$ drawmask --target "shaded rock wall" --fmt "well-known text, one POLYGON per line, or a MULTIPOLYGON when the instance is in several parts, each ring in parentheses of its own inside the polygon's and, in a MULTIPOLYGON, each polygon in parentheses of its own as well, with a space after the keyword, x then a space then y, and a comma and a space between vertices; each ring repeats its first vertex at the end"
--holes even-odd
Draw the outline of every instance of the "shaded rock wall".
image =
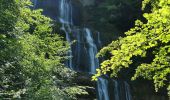
POLYGON ((83 6, 87 6, 94 5, 95 4, 95 0, 80 0, 80 2, 81 2, 83 6))

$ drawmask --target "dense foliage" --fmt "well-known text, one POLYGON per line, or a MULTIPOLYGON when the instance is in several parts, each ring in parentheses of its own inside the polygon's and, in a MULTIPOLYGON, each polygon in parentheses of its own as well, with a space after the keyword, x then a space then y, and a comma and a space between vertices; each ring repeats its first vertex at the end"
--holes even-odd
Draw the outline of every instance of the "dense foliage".
POLYGON ((62 37, 61 37, 53 30, 54 26, 51 19, 46 17, 41 14, 41 10, 30 10, 31 2, 28 0, 1 0, 0 3, 0 56, 0 99, 18 99, 41 100, 57 100, 62 99, 66 100, 75 99, 77 94, 87 94, 84 87, 76 85, 73 80, 76 72, 71 71, 64 66, 64 61, 69 58, 65 56, 69 48, 68 43, 64 41, 62 37))
POLYGON ((16 23, 19 11, 19 9, 15 1, 7 0, 1 0, 0 3, 1 4, 0 7, 0 13, 1 15, 0 20, 1 24, 0 25, 0 31, 3 32, 9 31, 13 29, 14 28, 14 24, 16 23))
POLYGON ((142 77, 149 80, 153 80, 156 92, 159 88, 166 87, 169 92, 169 97, 170 95, 170 0, 144 0, 142 9, 146 9, 146 7, 151 7, 151 9, 150 13, 144 13, 144 17, 146 18, 147 22, 143 22, 139 20, 136 21, 135 26, 135 27, 126 32, 126 37, 120 38, 118 40, 114 41, 106 47, 103 48, 98 55, 99 56, 105 56, 108 52, 111 56, 111 57, 101 63, 101 68, 97 69, 97 73, 93 78, 93 80, 95 80, 100 76, 104 74, 109 74, 111 78, 112 77, 117 77, 119 76, 121 71, 132 67, 132 65, 136 65, 135 69, 135 73, 132 78, 133 81, 139 77, 142 77), (142 58, 146 59, 141 61, 134 59, 136 58, 142 58))

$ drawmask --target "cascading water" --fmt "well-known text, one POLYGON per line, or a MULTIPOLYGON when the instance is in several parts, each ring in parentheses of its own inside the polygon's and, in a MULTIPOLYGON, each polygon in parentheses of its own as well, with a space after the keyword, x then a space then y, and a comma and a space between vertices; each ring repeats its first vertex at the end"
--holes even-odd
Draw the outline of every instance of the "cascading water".
POLYGON ((114 90, 115 100, 119 100, 119 94, 118 85, 118 81, 114 80, 113 79, 114 85, 114 90))
POLYGON ((71 27, 69 26, 73 25, 72 14, 72 7, 71 0, 60 0, 59 7, 60 7, 59 12, 60 14, 59 18, 60 22, 64 25, 62 26, 65 27, 65 24, 71 31, 71 27))
POLYGON ((124 82, 126 94, 126 100, 132 100, 131 93, 130 95, 131 91, 130 93, 130 87, 128 83, 126 82, 124 82))
MULTIPOLYGON (((67 63, 66 65, 70 68, 76 71, 83 72, 87 72, 90 74, 95 74, 96 72, 96 68, 100 67, 99 66, 99 60, 95 57, 97 53, 97 49, 102 47, 102 43, 100 39, 100 34, 98 31, 96 35, 98 39, 94 39, 94 35, 95 36, 92 31, 88 28, 78 28, 74 26, 73 15, 73 10, 72 0, 50 0, 44 1, 46 0, 40 2, 47 2, 42 4, 44 5, 43 6, 48 2, 50 2, 50 4, 54 4, 54 2, 58 2, 56 4, 57 11, 57 15, 55 19, 59 19, 58 20, 62 25, 61 30, 65 31, 66 39, 70 44, 73 40, 76 40, 76 43, 71 44, 70 51, 68 52, 68 56, 72 57, 67 63)), ((100 77, 97 82, 98 100, 132 100, 129 86, 127 82, 118 82, 117 80, 113 80, 108 78, 102 77, 100 77)), ((32 0, 35 6, 36 5, 41 1, 36 2, 38 1, 37 0, 32 0)), ((47 16, 49 14, 47 10, 46 12, 47 16)), ((39 7, 35 7, 33 8, 37 8, 39 7)), ((52 15, 54 14, 49 13, 52 15)))
POLYGON ((97 69, 99 65, 99 61, 95 56, 97 53, 97 48, 96 44, 95 44, 93 39, 91 35, 91 31, 87 28, 85 28, 85 35, 87 43, 89 47, 88 46, 88 51, 90 63, 90 73, 95 74, 96 73, 96 69, 97 69))
MULTIPOLYGON (((60 12, 59 20, 61 24, 62 22, 62 28, 61 29, 65 32, 66 36, 66 40, 70 43, 71 43, 70 35, 69 35, 71 32, 71 25, 73 25, 72 16, 72 8, 71 1, 69 0, 70 1, 66 0, 60 0, 59 5, 60 9, 59 7, 59 14, 60 12)), ((73 68, 72 59, 69 59, 67 63, 67 67, 68 65, 72 70, 73 68)), ((70 50, 69 49, 68 56, 72 57, 72 51, 70 50)))
POLYGON ((109 79, 105 76, 104 76, 101 78, 102 77, 98 78, 97 86, 98 90, 98 100, 132 100, 129 84, 127 82, 123 81, 119 81, 111 79, 109 79))
POLYGON ((97 84, 98 94, 98 99, 101 100, 110 100, 109 98, 108 87, 109 89, 108 84, 109 84, 107 79, 102 78, 98 78, 97 84))
MULTIPOLYGON (((79 58, 75 59, 79 61, 73 61, 72 59, 69 59, 68 64, 67 62, 68 67, 69 67, 74 70, 79 71, 84 71, 80 69, 82 68, 76 67, 74 67, 78 65, 73 65, 74 62, 82 62, 81 61, 78 60, 81 59, 80 57, 81 53, 80 48, 81 50, 80 44, 84 41, 80 40, 80 34, 84 34, 82 36, 83 40, 87 40, 86 41, 85 45, 86 43, 88 46, 89 47, 84 46, 87 51, 88 59, 84 59, 91 65, 87 65, 87 68, 86 67, 88 73, 95 74, 96 70, 97 67, 98 69, 99 63, 99 62, 97 58, 95 56, 97 53, 97 48, 96 44, 95 44, 92 36, 92 32, 87 28, 83 28, 83 29, 82 33, 78 32, 80 31, 75 31, 78 30, 71 27, 74 27, 72 12, 72 7, 71 0, 60 0, 59 5, 59 20, 61 24, 62 22, 62 27, 61 29, 65 32, 66 36, 66 39, 70 44, 72 40, 71 37, 71 33, 74 32, 76 32, 74 33, 78 35, 77 36, 73 38, 77 40, 78 44, 76 47, 76 48, 72 48, 68 53, 69 56, 72 57, 74 56, 72 52, 75 51, 73 50, 78 51, 78 57, 79 58), (78 49, 76 50, 74 49, 78 49)), ((86 66, 86 65, 82 65, 85 66, 86 66)))

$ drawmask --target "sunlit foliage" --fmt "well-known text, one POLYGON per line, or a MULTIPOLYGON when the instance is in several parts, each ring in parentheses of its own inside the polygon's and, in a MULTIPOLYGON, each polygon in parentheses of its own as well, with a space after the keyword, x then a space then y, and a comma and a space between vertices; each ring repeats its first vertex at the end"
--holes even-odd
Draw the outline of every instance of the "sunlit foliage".
POLYGON ((101 63, 101 68, 96 70, 98 72, 94 77, 93 75, 93 80, 95 80, 100 76, 107 73, 112 77, 117 77, 119 73, 122 69, 126 69, 130 67, 131 67, 132 64, 136 63, 133 58, 136 57, 147 58, 151 58, 152 60, 148 62, 137 61, 140 62, 139 66, 136 66, 136 72, 132 78, 132 80, 134 80, 139 77, 142 77, 151 80, 153 80, 155 86, 155 90, 158 91, 158 89, 163 87, 167 87, 167 90, 170 91, 169 89, 170 85, 170 0, 144 0, 142 9, 146 9, 144 8, 149 5, 152 8, 150 13, 145 13, 142 15, 146 18, 147 22, 143 22, 139 20, 136 21, 135 27, 126 32, 126 37, 120 38, 118 40, 114 41, 106 47, 105 47, 99 52, 98 57, 103 56, 108 53, 110 53, 111 57, 101 63), (152 54, 153 58, 149 56, 148 55, 148 54, 152 54))

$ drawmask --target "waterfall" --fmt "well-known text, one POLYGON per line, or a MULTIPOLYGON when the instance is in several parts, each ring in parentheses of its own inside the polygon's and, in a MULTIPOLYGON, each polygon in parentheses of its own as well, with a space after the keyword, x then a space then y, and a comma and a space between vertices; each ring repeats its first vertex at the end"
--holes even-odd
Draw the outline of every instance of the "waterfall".
POLYGON ((96 68, 98 68, 99 64, 99 62, 97 58, 95 56, 97 53, 97 48, 96 44, 95 44, 92 36, 92 32, 87 28, 83 28, 83 32, 81 33, 72 27, 74 27, 72 12, 72 7, 71 0, 60 0, 59 5, 59 20, 61 24, 62 22, 62 27, 61 29, 65 32, 66 36, 66 40, 70 43, 72 42, 71 36, 73 33, 73 31, 76 35, 76 37, 74 37, 77 41, 78 42, 76 48, 71 48, 70 46, 71 50, 68 52, 68 56, 73 57, 73 51, 78 51, 76 55, 78 57, 74 62, 72 58, 67 62, 67 66, 74 70, 79 71, 85 71, 80 69, 78 65, 80 65, 79 63, 81 58, 80 59, 81 48, 80 44, 83 42, 85 42, 80 39, 81 38, 80 34, 84 33, 83 34, 82 36, 83 40, 86 40, 88 47, 85 46, 85 49, 87 49, 88 59, 87 58, 87 63, 90 63, 90 65, 87 64, 83 66, 87 66, 88 72, 88 73, 95 74, 96 72, 96 68), (74 64, 73 63, 77 62, 78 66, 74 64))
MULTIPOLYGON (((61 24, 62 22, 62 28, 61 29, 65 32, 66 36, 66 41, 67 39, 68 43, 71 43, 70 35, 71 31, 71 25, 73 25, 72 16, 72 8, 71 1, 69 0, 60 0, 59 5, 59 14, 60 12, 59 20, 61 24)), ((69 67, 72 69, 73 69, 72 58, 68 60, 67 65, 69 67)), ((72 52, 70 49, 68 52, 68 56, 70 57, 74 56, 72 54, 72 52)))
POLYGON ((59 11, 60 14, 59 19, 62 24, 63 24, 63 29, 65 25, 68 26, 69 29, 71 24, 72 25, 73 24, 72 15, 72 7, 71 0, 60 0, 59 8, 60 6, 59 11))
POLYGON ((109 98, 108 87, 109 89, 108 84, 108 80, 103 78, 98 78, 97 84, 98 92, 98 99, 101 100, 110 100, 109 98))
POLYGON ((85 35, 87 43, 89 47, 88 46, 88 51, 90 63, 90 73, 95 74, 96 72, 96 67, 97 69, 99 65, 99 61, 95 56, 97 53, 97 48, 96 44, 95 44, 93 39, 91 35, 91 31, 87 28, 85 28, 85 35))
POLYGON ((118 81, 114 80, 113 79, 114 85, 114 90, 115 100, 120 100, 119 97, 119 92, 118 85, 118 81))
POLYGON ((126 100, 132 100, 130 89, 130 87, 128 83, 126 82, 124 82, 126 95, 126 100))
MULTIPOLYGON (((68 56, 71 57, 66 63, 67 66, 73 70, 80 72, 86 72, 90 74, 95 74, 96 72, 96 68, 100 67, 99 66, 99 61, 97 57, 96 59, 96 55, 98 51, 98 49, 102 47, 102 42, 100 39, 100 34, 99 32, 95 35, 93 31, 86 27, 81 28, 79 27, 75 27, 73 19, 74 16, 73 11, 75 10, 73 5, 72 4, 72 0, 59 0, 53 1, 55 0, 40 1, 36 0, 32 0, 34 4, 34 8, 39 8, 35 6, 37 6, 37 3, 42 2, 46 2, 42 4, 45 5, 47 1, 48 2, 52 2, 49 4, 54 4, 52 3, 57 2, 56 5, 57 15, 55 19, 56 19, 62 24, 61 31, 62 29, 65 33, 66 40, 70 43, 70 49, 68 52, 68 56), (71 44, 73 43, 71 42, 75 40, 76 40, 76 43, 71 44), (94 38, 95 36, 97 37, 96 39, 94 38)), ((98 100, 132 100, 131 94, 130 92, 130 88, 127 82, 120 82, 116 80, 113 80, 109 78, 105 76, 106 77, 102 77, 98 78, 97 84, 97 88, 98 100)), ((50 13, 46 13, 47 15, 50 13)))
POLYGON ((132 100, 130 89, 129 84, 125 81, 121 81, 110 79, 107 78, 109 77, 103 76, 101 77, 99 77, 97 82, 98 96, 98 100, 132 100))

